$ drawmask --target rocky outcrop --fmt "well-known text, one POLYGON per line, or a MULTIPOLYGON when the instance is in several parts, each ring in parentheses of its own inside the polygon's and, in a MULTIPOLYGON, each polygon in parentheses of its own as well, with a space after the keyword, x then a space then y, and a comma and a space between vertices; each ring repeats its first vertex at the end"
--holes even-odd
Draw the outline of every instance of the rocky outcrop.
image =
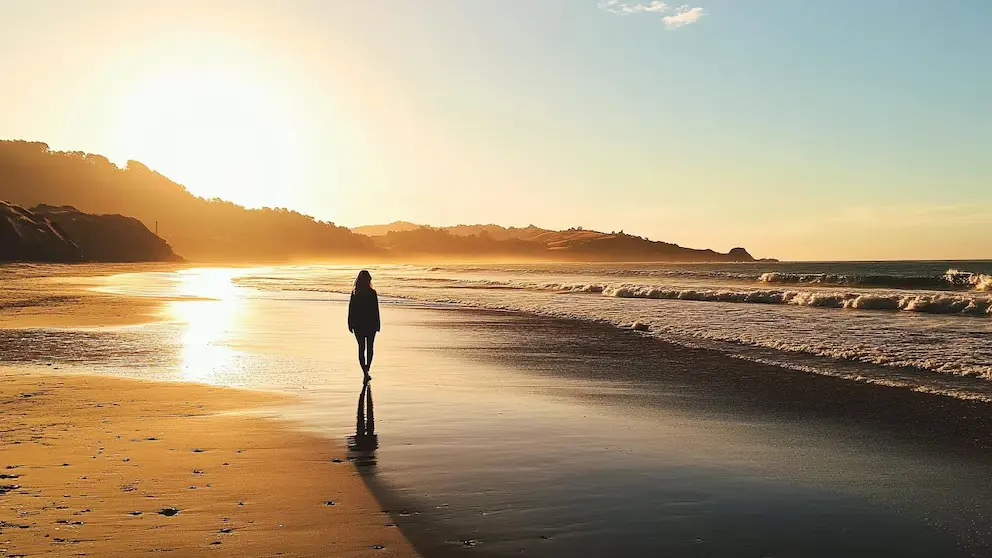
POLYGON ((63 231, 80 249, 84 260, 98 262, 180 261, 180 257, 175 254, 167 242, 152 232, 135 218, 118 215, 97 215, 84 213, 71 206, 56 207, 45 205, 39 205, 31 210, 35 215, 45 218, 63 231))
POLYGON ((78 262, 83 260, 82 251, 56 224, 19 206, 6 202, 0 201, 0 261, 61 262, 78 262))
POLYGON ((0 201, 0 261, 49 262, 55 263, 106 262, 181 261, 169 245, 135 219, 118 215, 94 215, 83 213, 70 206, 58 207, 42 205, 30 210, 8 202, 0 201))
POLYGON ((727 257, 729 261, 738 262, 751 262, 755 261, 752 255, 748 253, 746 249, 741 247, 735 247, 728 252, 727 257))

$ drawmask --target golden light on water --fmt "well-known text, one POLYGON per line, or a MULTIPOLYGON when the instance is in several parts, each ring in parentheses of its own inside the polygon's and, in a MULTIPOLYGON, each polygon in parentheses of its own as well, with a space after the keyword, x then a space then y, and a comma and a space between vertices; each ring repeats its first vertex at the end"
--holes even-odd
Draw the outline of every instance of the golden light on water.
POLYGON ((182 296, 197 299, 170 302, 169 312, 172 318, 186 325, 180 339, 180 355, 182 379, 197 382, 212 383, 220 372, 232 366, 236 352, 225 343, 242 310, 243 304, 238 287, 232 282, 237 271, 228 269, 193 269, 179 272, 178 292, 182 296))
POLYGON ((184 270, 177 272, 178 281, 177 292, 179 296, 192 298, 209 299, 216 301, 230 301, 239 297, 239 291, 233 280, 240 273, 236 270, 221 268, 201 268, 184 270))

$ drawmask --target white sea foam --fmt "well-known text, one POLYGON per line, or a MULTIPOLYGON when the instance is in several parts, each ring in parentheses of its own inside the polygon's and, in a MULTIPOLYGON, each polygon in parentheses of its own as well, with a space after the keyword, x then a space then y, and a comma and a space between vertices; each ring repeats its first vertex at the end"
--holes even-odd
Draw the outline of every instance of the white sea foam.
POLYGON ((945 280, 949 283, 955 285, 967 285, 978 291, 992 291, 992 275, 975 273, 957 270, 952 268, 945 273, 945 280))
POLYGON ((973 289, 977 291, 992 291, 992 275, 971 272, 954 269, 948 269, 945 273, 938 275, 853 274, 853 275, 817 273, 766 272, 757 277, 758 282, 773 284, 819 285, 826 286, 851 286, 904 289, 934 289, 938 290, 973 289))
POLYGON ((992 315, 992 298, 953 294, 850 293, 806 291, 673 289, 667 287, 635 285, 606 286, 602 291, 606 297, 689 300, 693 301, 792 305, 844 309, 907 311, 936 314, 955 314, 985 316, 992 315))
MULTIPOLYGON (((648 332, 652 335, 668 341, 677 340, 681 344, 686 345, 686 337, 773 350, 784 353, 800 354, 891 368, 915 369, 949 375, 992 380, 992 363, 967 363, 941 357, 939 353, 928 356, 924 354, 909 354, 899 351, 888 353, 871 346, 842 346, 817 342, 813 340, 787 339, 732 332, 719 329, 701 329, 644 318, 631 321, 622 313, 614 316, 587 312, 581 307, 532 306, 525 303, 503 302, 457 298, 436 298, 431 301, 496 310, 518 311, 558 318, 574 319, 648 332)), ((888 381, 884 376, 860 379, 874 383, 884 383, 888 381)), ((756 360, 752 355, 736 355, 747 360, 756 360)), ((899 385, 918 385, 900 379, 899 385)), ((821 374, 825 370, 820 367, 813 367, 821 374)), ((777 365, 782 365, 782 361, 773 361, 777 365)), ((828 375, 838 375, 834 371, 828 375)))
MULTIPOLYGON (((992 297, 959 293, 936 292, 932 293, 913 293, 886 291, 857 292, 797 290, 743 289, 694 289, 676 288, 660 285, 592 283, 546 282, 511 280, 483 280, 456 281, 444 286, 469 289, 515 289, 549 291, 567 293, 600 293, 606 296, 620 298, 684 300, 688 301, 763 304, 779 304, 841 309, 901 311, 924 313, 972 316, 992 316, 992 297)), ((970 276, 976 279, 975 285, 985 290, 990 281, 990 276, 970 276)))

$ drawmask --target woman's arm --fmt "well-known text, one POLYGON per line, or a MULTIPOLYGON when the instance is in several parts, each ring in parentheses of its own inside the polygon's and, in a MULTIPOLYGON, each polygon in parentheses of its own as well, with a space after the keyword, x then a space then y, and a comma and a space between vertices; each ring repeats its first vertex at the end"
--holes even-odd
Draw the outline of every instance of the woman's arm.
POLYGON ((354 332, 354 325, 355 303, 355 299, 354 294, 352 294, 349 301, 348 318, 348 328, 350 332, 354 332))
POLYGON ((374 318, 375 326, 377 332, 381 331, 381 327, 380 316, 377 293, 373 293, 374 314, 374 318))

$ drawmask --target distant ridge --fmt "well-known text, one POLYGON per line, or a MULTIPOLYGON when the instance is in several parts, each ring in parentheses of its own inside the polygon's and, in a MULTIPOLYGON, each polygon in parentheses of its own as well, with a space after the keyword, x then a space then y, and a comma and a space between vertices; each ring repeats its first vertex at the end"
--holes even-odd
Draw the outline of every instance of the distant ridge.
MULTIPOLYGON (((284 208, 248 209, 225 200, 197 198, 182 186, 135 160, 120 168, 103 156, 81 152, 53 152, 45 142, 0 141, 0 197, 23 207, 40 206, 44 213, 79 237, 112 229, 122 239, 116 248, 121 249, 130 237, 143 235, 135 225, 158 232, 169 245, 186 258, 202 261, 239 261, 340 260, 381 261, 426 260, 442 258, 466 260, 499 258, 505 260, 715 262, 746 262, 755 260, 743 247, 726 253, 693 249, 618 232, 607 233, 576 228, 560 231, 531 226, 519 228, 494 225, 466 225, 438 228, 400 221, 389 224, 348 229, 284 208), (106 217, 96 229, 87 213, 106 217)), ((91 254, 107 244, 99 241, 77 247, 91 254)))
POLYGON ((529 240, 542 233, 555 232, 532 225, 524 228, 504 227, 495 224, 479 225, 462 225, 443 227, 432 227, 404 221, 396 221, 392 223, 381 225, 360 226, 351 228, 352 232, 372 237, 383 236, 391 232, 406 232, 426 227, 433 228, 446 231, 457 236, 477 236, 486 235, 495 240, 505 240, 512 239, 529 240))
POLYGON ((511 257, 573 261, 656 261, 689 262, 746 262, 757 261, 743 248, 735 248, 727 253, 689 248, 627 234, 622 231, 606 233, 577 227, 560 231, 545 229, 531 225, 521 228, 500 226, 495 224, 440 227, 423 226, 404 221, 399 221, 389 224, 354 228, 353 231, 372 236, 377 245, 390 252, 421 256, 432 254, 444 255, 475 254, 480 256, 511 257))
POLYGON ((397 221, 383 225, 376 225, 356 227, 349 229, 354 233, 372 237, 383 236, 391 232, 402 232, 414 230, 422 227, 416 224, 404 221, 397 221))

